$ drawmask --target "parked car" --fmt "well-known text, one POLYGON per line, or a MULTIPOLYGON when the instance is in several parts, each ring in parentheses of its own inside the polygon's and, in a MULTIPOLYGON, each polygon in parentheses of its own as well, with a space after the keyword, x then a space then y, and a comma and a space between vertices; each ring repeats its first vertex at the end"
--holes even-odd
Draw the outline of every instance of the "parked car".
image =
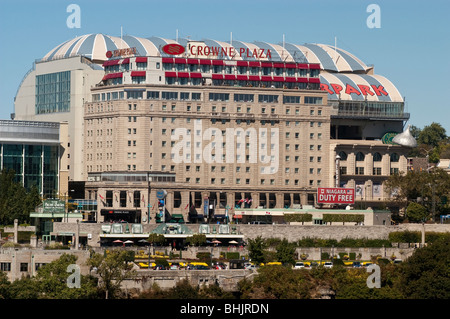
POLYGON ((353 268, 361 268, 362 266, 361 267, 361 262, 357 261, 354 261, 352 265, 353 268))
POLYGON ((294 269, 300 269, 305 268, 305 264, 302 262, 296 262, 294 266, 294 269))
POLYGON ((332 268, 333 267, 333 263, 331 262, 324 262, 324 265, 323 263, 324 268, 332 268))

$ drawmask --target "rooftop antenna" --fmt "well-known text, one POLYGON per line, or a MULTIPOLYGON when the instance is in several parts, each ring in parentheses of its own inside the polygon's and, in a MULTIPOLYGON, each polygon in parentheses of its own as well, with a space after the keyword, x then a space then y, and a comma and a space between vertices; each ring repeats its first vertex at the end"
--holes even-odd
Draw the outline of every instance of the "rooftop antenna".
POLYGON ((176 29, 176 41, 178 44, 178 29, 176 29))
POLYGON ((120 49, 122 49, 122 43, 123 39, 122 41, 123 35, 123 28, 121 25, 121 38, 120 45, 120 49))

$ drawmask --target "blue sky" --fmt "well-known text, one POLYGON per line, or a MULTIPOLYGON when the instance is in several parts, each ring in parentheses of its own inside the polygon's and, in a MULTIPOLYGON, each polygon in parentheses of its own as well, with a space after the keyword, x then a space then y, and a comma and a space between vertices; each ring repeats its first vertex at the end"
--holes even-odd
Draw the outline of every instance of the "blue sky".
POLYGON ((417 1, 413 0, 317 0, 241 1, 231 0, 224 1, 184 0, 161 1, 145 0, 124 1, 110 0, 13 0, 0 0, 0 60, 2 64, 0 80, 0 119, 8 119, 14 110, 14 97, 22 79, 31 66, 34 60, 42 57, 53 48, 67 40, 84 34, 97 33, 120 36, 122 26, 124 34, 142 37, 158 36, 175 39, 177 30, 180 37, 188 37, 199 40, 205 38, 228 41, 232 32, 233 39, 247 42, 264 41, 271 43, 281 43, 284 35, 286 42, 298 44, 309 43, 333 44, 337 37, 337 46, 352 53, 366 63, 375 65, 375 73, 385 76, 394 83, 406 100, 407 110, 412 115, 408 123, 422 128, 434 122, 440 123, 450 136, 450 119, 447 78, 450 70, 450 0, 417 1), (78 4, 81 10, 81 28, 68 28, 66 22, 70 14, 66 11, 68 4, 78 4), (380 8, 381 28, 368 28, 366 21, 370 14, 366 10, 369 4, 377 4, 380 8))

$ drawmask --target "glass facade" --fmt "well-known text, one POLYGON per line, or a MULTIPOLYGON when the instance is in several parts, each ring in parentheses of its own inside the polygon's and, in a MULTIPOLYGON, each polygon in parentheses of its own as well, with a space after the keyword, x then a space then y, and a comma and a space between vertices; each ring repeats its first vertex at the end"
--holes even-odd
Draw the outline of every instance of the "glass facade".
POLYGON ((60 72, 41 75, 36 75, 36 88, 35 93, 36 95, 35 114, 41 114, 63 112, 70 112, 70 85, 71 71, 63 71, 65 72, 60 72))
POLYGON ((29 189, 35 185, 39 191, 43 196, 54 196, 58 191, 58 161, 59 157, 58 150, 58 146, 42 145, 35 144, 31 145, 23 144, 0 144, 0 158, 1 168, 7 170, 11 169, 15 171, 16 181, 23 183, 24 187, 29 189))

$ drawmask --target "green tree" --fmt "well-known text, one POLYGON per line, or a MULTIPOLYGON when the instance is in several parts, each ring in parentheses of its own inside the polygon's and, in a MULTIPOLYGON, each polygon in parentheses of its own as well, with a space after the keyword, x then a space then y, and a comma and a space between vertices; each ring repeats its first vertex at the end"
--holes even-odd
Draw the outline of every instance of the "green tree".
POLYGON ((10 295, 10 291, 9 289, 11 284, 9 281, 7 276, 5 272, 1 271, 0 272, 0 299, 9 299, 10 295))
POLYGON ((265 257, 264 250, 265 250, 267 246, 264 240, 261 236, 259 236, 254 239, 249 239, 248 242, 249 258, 254 262, 258 264, 262 263, 265 261, 265 257))
POLYGON ((450 175, 440 168, 436 168, 428 172, 424 171, 408 171, 407 173, 391 175, 386 181, 385 185, 387 192, 392 193, 392 200, 397 203, 400 207, 406 209, 411 201, 420 202, 430 213, 434 209, 436 214, 446 209, 448 204, 442 204, 439 199, 443 196, 447 196, 450 188, 450 175))
POLYGON ((294 265, 295 263, 295 253, 296 245, 287 241, 287 239, 284 239, 277 245, 276 250, 276 257, 278 261, 284 264, 289 264, 294 265))
POLYGON ((418 136, 418 144, 424 144, 429 145, 433 147, 437 147, 441 141, 445 140, 447 138, 446 134, 446 130, 439 124, 434 122, 433 123, 429 125, 424 127, 420 132, 418 136))
POLYGON ((36 187, 33 187, 28 191, 23 187, 21 183, 17 182, 15 172, 12 170, 5 170, 5 169, 0 172, 0 224, 7 225, 12 225, 17 218, 19 223, 29 223, 30 219, 30 212, 34 211, 35 207, 41 203, 41 199, 38 191, 36 187))
POLYGON ((151 233, 148 238, 147 240, 150 244, 157 245, 161 245, 165 242, 165 238, 164 235, 161 234, 151 233))
POLYGON ((401 279, 400 288, 406 298, 417 299, 437 299, 448 300, 450 297, 450 242, 446 239, 440 239, 425 247, 417 249, 411 257, 401 264, 400 269, 401 279))
POLYGON ((96 253, 92 253, 87 263, 92 268, 97 268, 96 272, 100 279, 98 285, 101 291, 105 293, 106 299, 113 298, 113 299, 119 296, 121 285, 124 280, 133 278, 136 274, 131 263, 129 263, 129 256, 126 250, 112 250, 105 254, 96 253))
POLYGON ((76 264, 77 258, 74 254, 63 254, 60 258, 38 269, 36 277, 31 280, 34 284, 32 282, 28 283, 30 288, 35 287, 38 292, 38 298, 43 299, 91 299, 97 297, 97 282, 93 277, 80 275, 80 287, 74 288, 69 287, 68 283, 68 279, 71 274, 67 271, 69 265, 76 264))
POLYGON ((419 204, 415 202, 410 202, 407 208, 406 213, 407 218, 412 222, 423 222, 428 219, 430 215, 426 208, 420 204, 419 204))
POLYGON ((193 235, 186 238, 186 243, 190 245, 197 246, 201 246, 205 244, 206 244, 206 235, 204 234, 193 234, 193 235))

